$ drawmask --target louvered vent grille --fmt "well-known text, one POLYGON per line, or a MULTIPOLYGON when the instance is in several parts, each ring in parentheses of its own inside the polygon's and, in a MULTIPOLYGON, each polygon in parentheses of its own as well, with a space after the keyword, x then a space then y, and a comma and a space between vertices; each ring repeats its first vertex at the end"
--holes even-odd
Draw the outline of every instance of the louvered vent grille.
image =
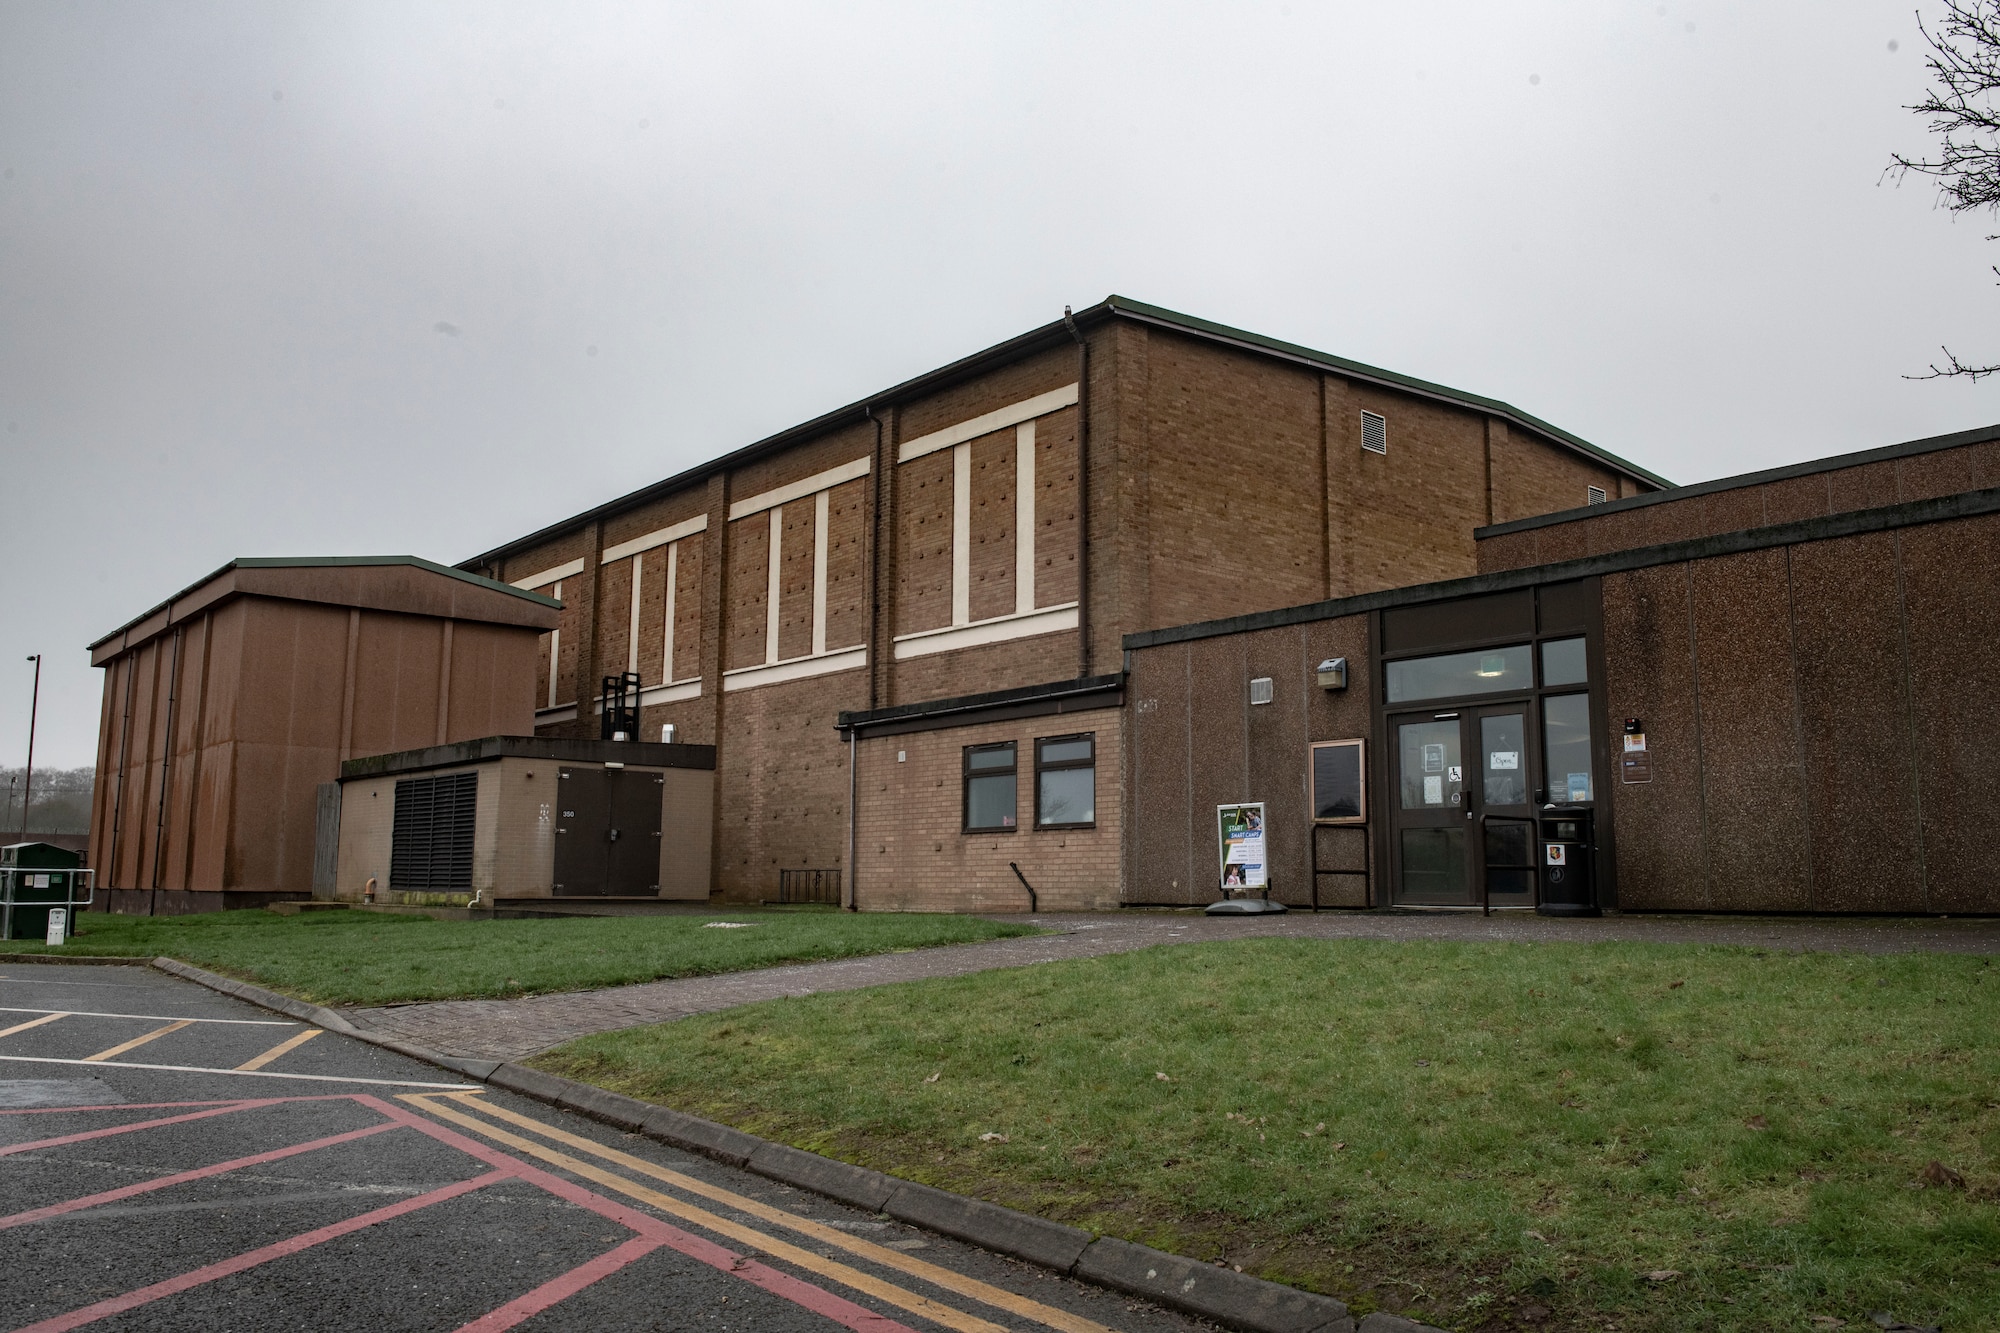
POLYGON ((1250 681, 1250 704, 1255 705, 1271 704, 1274 697, 1274 684, 1272 678, 1255 678, 1250 681))
POLYGON ((1362 446, 1366 451, 1387 455, 1386 417, 1364 410, 1361 414, 1362 422, 1362 446))
POLYGON ((1607 500, 1607 492, 1602 488, 1590 485, 1587 489, 1587 505, 1593 505, 1604 504, 1607 500))
POLYGON ((426 892, 470 890, 478 773, 469 772, 429 778, 408 779, 396 783, 390 879, 392 889, 426 892))

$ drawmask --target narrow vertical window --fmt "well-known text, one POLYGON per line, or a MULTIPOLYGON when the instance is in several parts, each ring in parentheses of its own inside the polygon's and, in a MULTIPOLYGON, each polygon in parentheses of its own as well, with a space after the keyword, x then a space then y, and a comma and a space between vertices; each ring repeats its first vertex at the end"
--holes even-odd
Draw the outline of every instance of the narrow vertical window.
POLYGON ((1036 827, 1041 828, 1078 828, 1094 826, 1094 733, 1042 738, 1036 740, 1036 827))
POLYGON ((963 753, 964 832, 1011 832, 1017 828, 1017 783, 1015 742, 964 747, 963 753))

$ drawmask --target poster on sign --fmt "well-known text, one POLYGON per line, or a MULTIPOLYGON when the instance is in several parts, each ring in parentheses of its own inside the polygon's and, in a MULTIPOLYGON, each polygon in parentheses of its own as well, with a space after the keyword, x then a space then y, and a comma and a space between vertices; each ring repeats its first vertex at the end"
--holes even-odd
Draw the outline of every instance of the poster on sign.
POLYGON ((1267 864, 1265 853, 1264 803, 1218 805, 1218 840, 1220 885, 1226 893, 1235 890, 1263 888, 1266 884, 1267 864))

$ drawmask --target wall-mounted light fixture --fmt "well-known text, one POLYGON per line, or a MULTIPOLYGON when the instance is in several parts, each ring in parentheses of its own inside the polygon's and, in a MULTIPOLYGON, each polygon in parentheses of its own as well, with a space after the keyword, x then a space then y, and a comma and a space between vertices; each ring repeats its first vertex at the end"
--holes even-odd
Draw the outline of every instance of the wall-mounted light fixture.
POLYGON ((1347 660, 1343 656, 1323 660, 1318 666, 1316 672, 1318 687, 1332 692, 1347 689, 1347 660))

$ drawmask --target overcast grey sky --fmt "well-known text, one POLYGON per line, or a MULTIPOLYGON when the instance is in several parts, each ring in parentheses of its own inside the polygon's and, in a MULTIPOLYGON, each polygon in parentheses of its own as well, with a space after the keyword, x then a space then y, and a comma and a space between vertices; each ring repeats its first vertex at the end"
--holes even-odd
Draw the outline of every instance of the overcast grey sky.
POLYGON ((101 686, 83 645, 236 555, 411 552, 449 563, 1117 292, 1507 400, 1681 482, 2000 421, 2000 384, 1908 383, 1946 340, 1967 356, 2000 355, 1990 219, 1950 219, 1926 182, 1882 183, 1890 151, 1924 149, 1922 44, 1909 3, 1588 0, 1391 4, 787 4, 7 3, 0 7, 0 542, 12 590, 0 621, 0 762, 25 751, 31 651, 47 653, 37 764, 92 762, 101 686))

